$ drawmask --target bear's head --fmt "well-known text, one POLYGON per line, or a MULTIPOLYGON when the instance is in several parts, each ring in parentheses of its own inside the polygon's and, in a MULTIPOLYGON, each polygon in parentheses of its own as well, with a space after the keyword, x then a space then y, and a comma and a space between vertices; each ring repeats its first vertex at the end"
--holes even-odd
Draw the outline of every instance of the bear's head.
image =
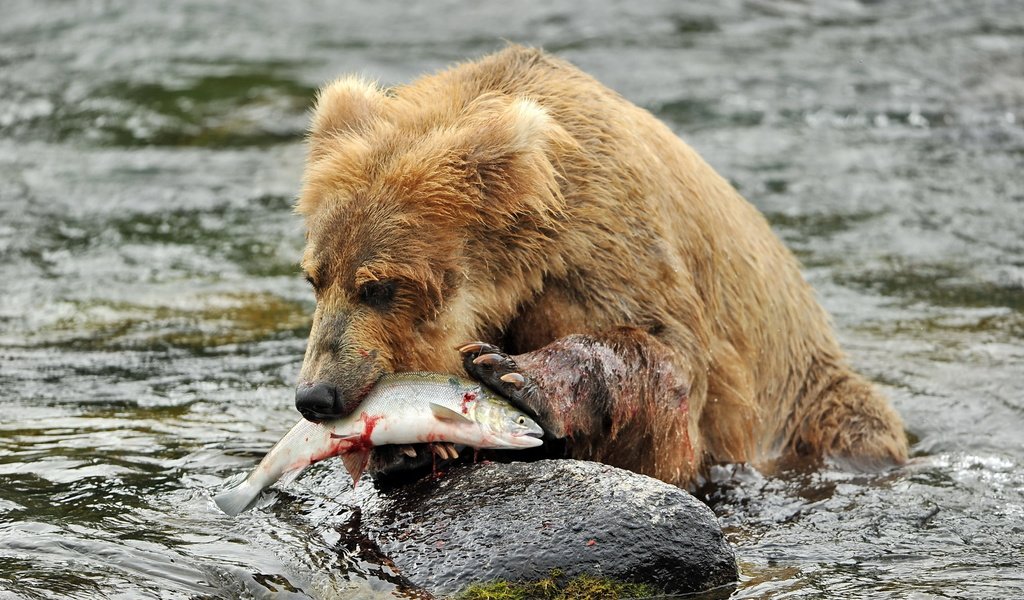
POLYGON ((317 302, 296 395, 296 405, 307 418, 320 419, 349 414, 383 373, 409 371, 460 372, 459 354, 452 348, 461 342, 499 334, 523 304, 542 287, 544 276, 559 267, 557 253, 549 250, 562 225, 564 204, 553 157, 574 147, 571 139, 536 101, 489 92, 466 98, 405 88, 390 94, 362 80, 347 77, 322 89, 318 97, 310 131, 308 160, 297 211, 305 217, 307 243, 301 263, 317 302))

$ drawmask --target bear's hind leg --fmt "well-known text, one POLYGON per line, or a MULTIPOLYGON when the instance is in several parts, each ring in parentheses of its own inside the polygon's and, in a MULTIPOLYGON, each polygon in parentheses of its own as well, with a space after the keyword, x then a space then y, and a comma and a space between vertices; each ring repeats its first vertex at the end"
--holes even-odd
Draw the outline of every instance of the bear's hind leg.
POLYGON ((907 458, 907 442, 900 417, 885 397, 868 381, 856 373, 847 370, 834 375, 813 402, 804 406, 788 445, 789 453, 795 457, 830 458, 844 466, 866 470, 873 470, 905 462, 907 458))

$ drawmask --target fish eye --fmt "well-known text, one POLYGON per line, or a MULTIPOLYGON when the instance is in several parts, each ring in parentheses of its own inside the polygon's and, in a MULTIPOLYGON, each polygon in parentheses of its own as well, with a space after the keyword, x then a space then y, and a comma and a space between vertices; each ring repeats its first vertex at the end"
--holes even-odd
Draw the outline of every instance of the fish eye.
POLYGON ((525 425, 527 421, 526 417, 522 415, 520 415, 516 420, 517 424, 521 425, 525 425))

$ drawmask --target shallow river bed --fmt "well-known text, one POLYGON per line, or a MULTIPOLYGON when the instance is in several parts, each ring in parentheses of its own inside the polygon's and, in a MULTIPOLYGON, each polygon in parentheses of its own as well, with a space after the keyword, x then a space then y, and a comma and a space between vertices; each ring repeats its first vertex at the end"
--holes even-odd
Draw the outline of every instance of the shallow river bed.
POLYGON ((487 3, 174 2, 10 0, 0 21, 0 598, 392 597, 400 593, 387 573, 337 542, 346 511, 331 498, 342 472, 336 463, 319 464, 263 510, 230 519, 214 508, 208 491, 253 464, 296 419, 292 396, 312 309, 312 297, 296 267, 302 244, 301 221, 290 212, 301 174, 306 113, 317 85, 346 72, 360 72, 389 84, 497 49, 507 40, 542 46, 567 58, 666 121, 760 208, 802 261, 855 364, 884 387, 905 419, 915 459, 903 469, 873 476, 830 470, 765 477, 748 468, 723 465, 703 492, 737 550, 743 579, 732 597, 895 597, 1007 598, 1024 596, 1024 5, 1013 0, 930 2, 731 0, 716 3, 547 1, 487 3))

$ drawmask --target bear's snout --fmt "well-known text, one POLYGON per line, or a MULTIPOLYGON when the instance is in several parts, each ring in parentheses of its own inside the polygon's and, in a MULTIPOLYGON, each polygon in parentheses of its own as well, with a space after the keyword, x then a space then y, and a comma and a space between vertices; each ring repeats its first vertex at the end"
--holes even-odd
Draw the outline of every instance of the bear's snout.
POLYGON ((302 382, 296 387, 295 406, 305 419, 315 422, 319 421, 339 418, 344 416, 344 403, 340 397, 337 386, 324 382, 302 382))

